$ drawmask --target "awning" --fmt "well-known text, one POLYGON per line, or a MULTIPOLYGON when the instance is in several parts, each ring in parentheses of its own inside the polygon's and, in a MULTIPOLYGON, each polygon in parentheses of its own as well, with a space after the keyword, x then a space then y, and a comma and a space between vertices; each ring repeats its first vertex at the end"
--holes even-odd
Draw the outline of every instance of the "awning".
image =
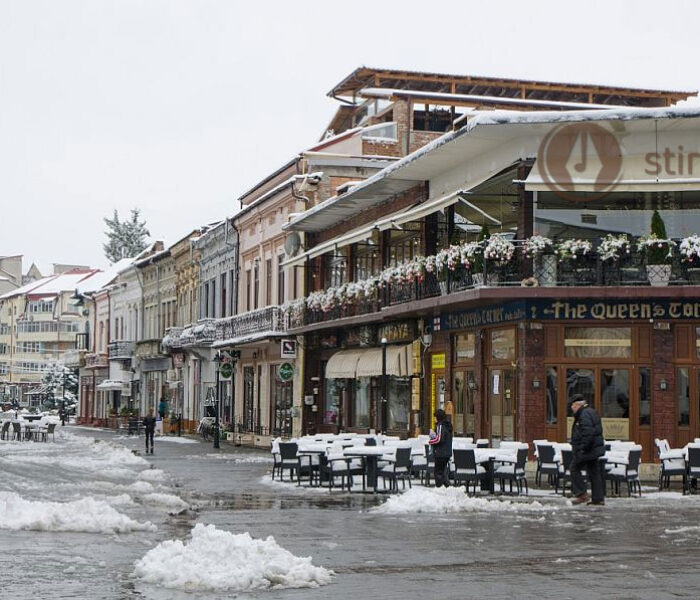
POLYGON ((322 243, 303 253, 282 263, 282 266, 289 266, 302 264, 307 260, 321 255, 332 250, 365 240, 370 238, 375 227, 374 223, 358 228, 344 235, 327 242, 322 243))
POLYGON ((42 395, 49 394, 51 389, 49 385, 43 384, 37 387, 33 388, 26 392, 25 391, 25 395, 42 395))
POLYGON ((123 382, 115 380, 105 380, 96 386, 96 389, 104 391, 122 391, 123 382))
MULTIPOLYGON (((391 376, 404 377, 410 376, 408 359, 411 345, 403 346, 387 346, 386 351, 386 374, 391 376)), ((363 351, 357 363, 356 377, 382 376, 382 348, 371 348, 363 351)))
POLYGON ((356 372, 357 364, 359 359, 365 351, 363 350, 345 350, 337 352, 331 357, 326 366, 325 375, 326 379, 348 378, 352 379, 356 378, 356 372))
POLYGON ((380 220, 375 223, 376 227, 381 230, 390 229, 397 225, 412 221, 416 221, 425 217, 437 211, 441 211, 450 206, 457 203, 461 204, 463 208, 460 210, 460 214, 471 222, 477 224, 483 224, 487 221, 491 224, 500 226, 502 222, 487 213, 468 200, 470 192, 466 190, 459 190, 442 197, 426 201, 400 213, 391 217, 380 220))

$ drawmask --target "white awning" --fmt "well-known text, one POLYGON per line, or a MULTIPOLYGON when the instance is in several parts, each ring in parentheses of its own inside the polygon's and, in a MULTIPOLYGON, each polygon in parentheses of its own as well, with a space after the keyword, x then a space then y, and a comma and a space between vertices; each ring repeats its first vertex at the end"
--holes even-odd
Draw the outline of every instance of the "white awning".
POLYGON ((289 266, 302 264, 307 260, 319 256, 335 249, 349 245, 357 242, 366 240, 370 238, 375 227, 374 223, 364 226, 332 240, 320 244, 305 252, 282 263, 282 266, 289 266))
POLYGON ((124 382, 115 380, 105 380, 96 386, 96 389, 104 391, 121 391, 124 382))
MULTIPOLYGON (((386 374, 391 376, 404 377, 410 377, 408 356, 411 345, 403 346, 387 346, 386 353, 386 374)), ((382 376, 382 348, 371 348, 363 351, 357 364, 357 368, 356 377, 382 376)))
POLYGON ((500 226, 502 222, 493 217, 468 200, 469 191, 465 190, 459 190, 442 197, 426 201, 400 213, 378 221, 374 225, 381 230, 390 229, 398 225, 411 221, 415 221, 423 218, 437 211, 442 211, 446 208, 454 204, 459 203, 463 204, 464 209, 460 211, 460 214, 473 223, 482 224, 487 220, 492 224, 500 226))
POLYGON ((356 378, 356 370, 358 361, 364 350, 345 350, 337 352, 331 357, 326 366, 325 373, 325 377, 328 379, 356 378))

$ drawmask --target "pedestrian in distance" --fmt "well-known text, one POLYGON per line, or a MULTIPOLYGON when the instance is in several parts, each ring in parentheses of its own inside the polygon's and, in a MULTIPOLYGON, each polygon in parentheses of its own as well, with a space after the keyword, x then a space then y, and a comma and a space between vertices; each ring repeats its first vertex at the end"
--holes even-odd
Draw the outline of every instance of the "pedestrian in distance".
POLYGON ((61 408, 59 417, 60 415, 61 425, 64 427, 68 416, 67 414, 67 410, 65 408, 61 408))
POLYGON ((436 427, 435 431, 431 430, 429 442, 433 450, 435 479, 436 487, 449 487, 449 463, 452 453, 452 426, 450 421, 446 417, 445 410, 439 409, 435 411, 436 427))
POLYGON ((161 400, 158 405, 158 413, 160 417, 161 420, 164 419, 167 409, 167 403, 165 400, 161 400))
POLYGON ((605 452, 605 444, 603 436, 601 419, 593 408, 589 406, 583 395, 577 394, 571 398, 571 406, 574 416, 571 438, 572 454, 572 461, 570 466, 572 494, 576 497, 571 502, 576 505, 586 503, 592 505, 604 505, 604 486, 603 471, 599 459, 605 452), (591 488, 591 496, 587 492, 586 482, 582 473, 583 469, 587 473, 591 488))
POLYGON ((153 413, 153 410, 149 410, 148 415, 143 419, 143 423, 145 431, 145 435, 146 453, 149 454, 149 444, 150 446, 150 454, 153 454, 154 444, 154 436, 156 424, 156 419, 153 413))

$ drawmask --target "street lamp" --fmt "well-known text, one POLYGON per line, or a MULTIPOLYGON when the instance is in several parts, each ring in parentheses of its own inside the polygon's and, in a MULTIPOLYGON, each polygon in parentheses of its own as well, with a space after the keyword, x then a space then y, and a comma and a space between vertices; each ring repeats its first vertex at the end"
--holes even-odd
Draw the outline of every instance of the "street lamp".
POLYGON ((388 393, 387 386, 387 368, 386 361, 387 341, 386 337, 381 338, 382 356, 382 377, 381 386, 382 390, 381 395, 381 431, 386 434, 387 426, 387 397, 388 393))
POLYGON ((221 360, 221 355, 218 350, 216 353, 216 380, 215 403, 215 427, 213 448, 218 449, 220 448, 220 433, 219 410, 219 388, 221 360))

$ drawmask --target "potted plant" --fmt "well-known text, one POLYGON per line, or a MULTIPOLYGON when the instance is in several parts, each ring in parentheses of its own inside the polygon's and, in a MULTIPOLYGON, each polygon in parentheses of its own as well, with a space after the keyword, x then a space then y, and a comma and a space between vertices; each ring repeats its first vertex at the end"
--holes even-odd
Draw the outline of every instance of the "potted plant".
POLYGON ((617 235, 607 234, 601 241, 598 247, 598 254, 602 262, 619 262, 624 256, 631 254, 631 242, 626 234, 617 235))
POLYGON ((682 239, 679 245, 679 251, 683 262, 688 268, 688 277, 691 284, 700 284, 700 236, 696 235, 692 235, 682 239))
POLYGON ((523 247, 525 256, 533 260, 533 272, 539 285, 547 287, 555 286, 557 281, 557 258, 554 243, 550 238, 539 235, 534 235, 525 240, 523 247))
POLYGON ((488 238, 484 247, 483 255, 484 261, 495 267, 494 272, 490 273, 487 278, 487 284, 492 285, 497 284, 499 275, 498 271, 510 263, 515 254, 515 245, 502 234, 494 234, 488 238))
POLYGON ((652 215, 650 235, 640 239, 639 244, 639 248, 644 254, 646 258, 646 268, 648 277, 651 285, 656 287, 667 286, 671 275, 671 267, 672 253, 675 242, 667 238, 666 230, 664 221, 656 209, 652 215))
POLYGON ((482 225, 476 242, 472 242, 465 245, 464 255, 468 257, 470 263, 473 283, 474 287, 479 287, 484 285, 484 275, 485 265, 483 253, 486 241, 490 236, 488 225, 482 225))
POLYGON ((592 243, 588 240, 576 239, 568 239, 560 242, 556 247, 556 253, 559 258, 563 260, 578 261, 592 255, 593 251, 592 243))

